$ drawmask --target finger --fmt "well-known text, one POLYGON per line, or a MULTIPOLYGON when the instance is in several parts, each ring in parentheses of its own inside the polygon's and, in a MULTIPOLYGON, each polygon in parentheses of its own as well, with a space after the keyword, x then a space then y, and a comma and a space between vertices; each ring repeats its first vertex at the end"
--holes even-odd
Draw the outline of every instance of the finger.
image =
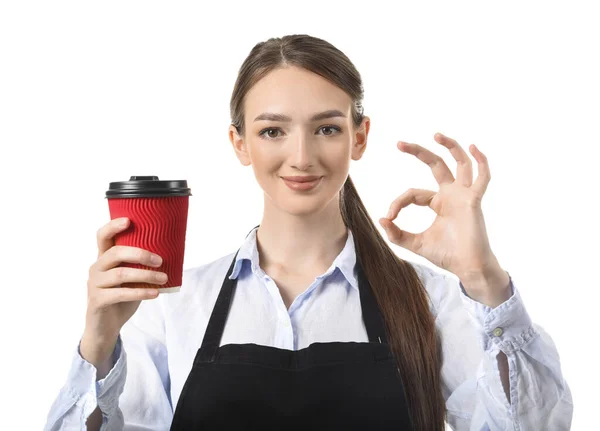
POLYGON ((391 204, 386 218, 392 221, 396 218, 401 209, 411 204, 414 204, 422 206, 429 206, 436 193, 436 192, 428 190, 411 188, 395 199, 391 204))
POLYGON ((144 283, 161 285, 167 282, 167 278, 165 273, 158 271, 135 268, 123 267, 117 267, 104 272, 100 272, 95 280, 95 286, 101 288, 113 288, 124 283, 144 283))
POLYGON ((387 235, 391 242, 410 251, 418 254, 418 250, 420 249, 421 235, 402 230, 396 226, 393 222, 386 218, 380 218, 379 222, 386 232, 387 235))
POLYGON ((125 230, 129 225, 129 218, 117 218, 113 219, 98 230, 97 233, 98 257, 99 257, 114 245, 114 236, 118 233, 125 230), (126 224, 121 224, 124 220, 126 224))
POLYGON ((481 198, 484 194, 491 179, 491 175, 488 161, 487 157, 474 145, 470 146, 470 150, 473 155, 478 163, 478 175, 473 185, 472 189, 478 193, 481 198))
POLYGON ((400 150, 416 156, 420 160, 427 164, 431 169, 438 184, 452 183, 455 179, 452 173, 442 158, 436 154, 417 144, 409 143, 402 141, 398 141, 397 146, 400 150))
POLYGON ((93 266, 95 270, 104 271, 117 267, 121 262, 138 263, 150 267, 159 267, 162 263, 161 257, 147 250, 138 247, 126 246, 113 246, 99 258, 93 266), (159 261, 154 264, 153 256, 157 257, 159 261))
POLYGON ((451 154, 457 162, 457 180, 462 186, 471 187, 473 180, 473 171, 471 159, 461 146, 454 140, 440 133, 436 133, 434 136, 435 141, 449 149, 451 154))
POLYGON ((115 287, 108 289, 100 289, 97 294, 96 299, 99 306, 106 306, 118 303, 124 302, 139 301, 147 299, 153 299, 157 297, 159 293, 157 288, 129 288, 115 287))

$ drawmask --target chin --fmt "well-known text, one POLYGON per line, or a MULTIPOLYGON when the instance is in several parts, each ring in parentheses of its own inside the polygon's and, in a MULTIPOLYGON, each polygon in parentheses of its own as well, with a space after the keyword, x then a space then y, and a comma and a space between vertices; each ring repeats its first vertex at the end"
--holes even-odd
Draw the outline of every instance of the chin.
POLYGON ((302 195, 290 196, 291 191, 286 188, 286 190, 283 194, 279 194, 276 199, 271 198, 274 205, 284 212, 297 216, 307 216, 319 213, 325 210, 330 205, 331 205, 337 196, 336 194, 330 196, 322 191, 316 194, 303 196, 302 195))

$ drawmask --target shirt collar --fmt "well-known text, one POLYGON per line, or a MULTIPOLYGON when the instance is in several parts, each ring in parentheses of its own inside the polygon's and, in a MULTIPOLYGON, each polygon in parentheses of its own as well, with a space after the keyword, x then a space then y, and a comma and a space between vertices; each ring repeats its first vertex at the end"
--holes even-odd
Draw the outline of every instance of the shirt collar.
MULTIPOLYGON (((358 290, 358 283, 354 273, 354 269, 356 261, 356 256, 353 236, 351 230, 347 228, 348 235, 345 245, 342 250, 334 260, 329 269, 320 278, 325 278, 331 274, 338 268, 352 287, 358 290)), ((252 271, 256 274, 260 274, 259 260, 256 237, 258 226, 256 226, 249 233, 242 244, 237 255, 230 279, 236 279, 241 271, 244 259, 250 262, 252 271)))

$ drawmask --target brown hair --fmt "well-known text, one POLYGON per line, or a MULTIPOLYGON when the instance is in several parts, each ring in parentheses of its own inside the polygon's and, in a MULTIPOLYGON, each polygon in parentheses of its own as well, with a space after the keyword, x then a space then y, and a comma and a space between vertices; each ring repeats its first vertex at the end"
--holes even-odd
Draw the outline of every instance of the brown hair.
MULTIPOLYGON (((417 431, 444 431, 446 410, 440 382, 441 351, 427 292, 412 264, 395 255, 377 229, 366 209, 349 175, 340 193, 340 204, 343 221, 354 235, 356 251, 382 312, 386 325, 390 347, 398 365, 400 376, 405 387, 410 415, 417 431)), ((352 112, 354 127, 359 127, 363 119, 363 87, 360 75, 346 55, 329 43, 321 39, 306 35, 287 35, 280 38, 272 38, 255 45, 240 68, 231 98, 230 107, 232 122, 241 137, 244 133, 244 97, 251 87, 272 70, 289 65, 300 67, 322 76, 346 92, 353 101, 352 112)))

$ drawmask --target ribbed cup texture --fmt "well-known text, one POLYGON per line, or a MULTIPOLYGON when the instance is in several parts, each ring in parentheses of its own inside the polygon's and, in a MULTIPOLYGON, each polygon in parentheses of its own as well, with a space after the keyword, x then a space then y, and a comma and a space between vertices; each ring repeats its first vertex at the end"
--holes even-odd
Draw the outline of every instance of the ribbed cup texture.
POLYGON ((131 221, 129 227, 115 236, 115 245, 129 246, 145 249, 162 257, 164 263, 159 267, 152 267, 136 263, 122 262, 119 266, 144 269, 165 272, 168 276, 168 280, 165 284, 133 283, 122 283, 120 287, 145 288, 168 288, 182 285, 183 266, 188 212, 189 196, 172 196, 170 197, 129 198, 108 198, 108 202, 111 219, 126 217, 131 221))

